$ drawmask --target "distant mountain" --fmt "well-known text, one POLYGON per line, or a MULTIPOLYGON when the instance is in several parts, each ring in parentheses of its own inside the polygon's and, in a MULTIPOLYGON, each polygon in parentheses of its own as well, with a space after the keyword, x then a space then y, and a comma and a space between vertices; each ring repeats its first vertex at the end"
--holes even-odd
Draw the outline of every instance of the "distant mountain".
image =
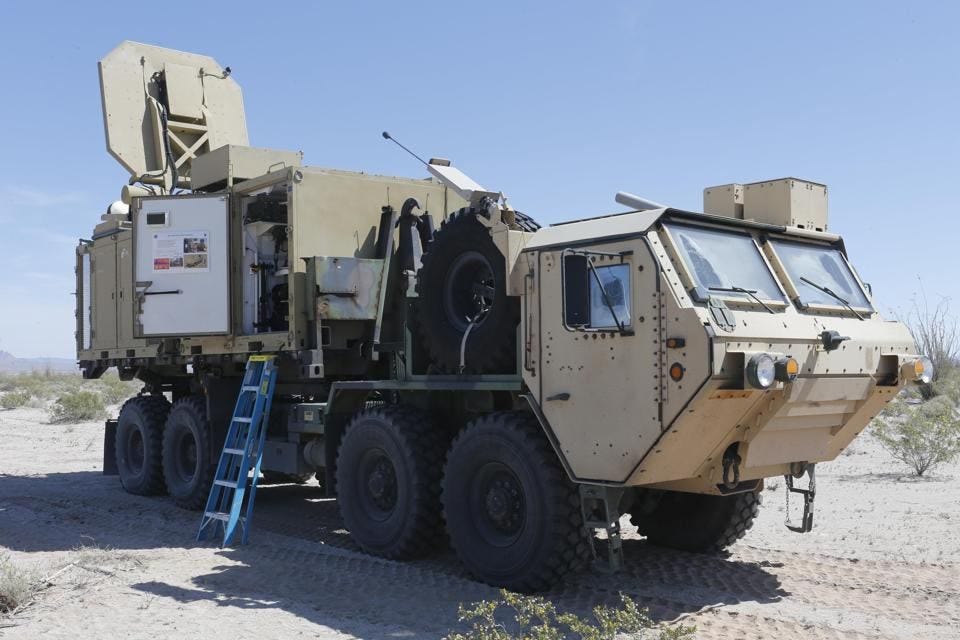
POLYGON ((59 372, 77 372, 76 360, 65 358, 19 358, 8 352, 0 350, 0 373, 19 373, 40 370, 48 370, 59 372))

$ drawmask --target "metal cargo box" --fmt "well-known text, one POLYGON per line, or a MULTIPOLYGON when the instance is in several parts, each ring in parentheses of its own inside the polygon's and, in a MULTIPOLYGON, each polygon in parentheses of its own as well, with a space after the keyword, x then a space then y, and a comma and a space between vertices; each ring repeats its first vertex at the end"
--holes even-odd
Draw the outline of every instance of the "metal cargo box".
POLYGON ((703 211, 708 214, 725 216, 742 220, 744 216, 743 197, 743 185, 738 183, 731 184, 723 185, 705 188, 703 192, 703 211))
POLYGON ((298 152, 230 145, 226 145, 193 159, 191 171, 191 188, 195 190, 216 191, 232 185, 238 182, 260 176, 277 169, 300 166, 302 162, 302 153, 298 152))
POLYGON ((827 231, 827 185, 794 178, 784 178, 777 180, 750 183, 743 186, 743 219, 817 231, 827 231))

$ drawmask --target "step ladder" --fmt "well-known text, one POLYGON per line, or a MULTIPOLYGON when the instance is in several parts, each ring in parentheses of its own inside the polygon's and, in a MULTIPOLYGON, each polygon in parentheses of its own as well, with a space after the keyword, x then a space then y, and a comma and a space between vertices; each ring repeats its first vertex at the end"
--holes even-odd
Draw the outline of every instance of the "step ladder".
POLYGON ((275 356, 254 355, 249 357, 234 411, 216 472, 197 535, 197 540, 201 541, 223 529, 223 547, 229 545, 239 524, 242 533, 241 542, 246 545, 248 539, 271 404, 276 382, 275 356))

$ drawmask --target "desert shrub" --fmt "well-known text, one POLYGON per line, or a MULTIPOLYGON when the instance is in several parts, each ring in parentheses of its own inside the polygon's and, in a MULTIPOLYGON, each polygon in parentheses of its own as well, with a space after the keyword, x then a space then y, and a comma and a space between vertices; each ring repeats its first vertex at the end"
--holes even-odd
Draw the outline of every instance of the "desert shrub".
POLYGON ((4 393, 0 400, 0 407, 7 409, 12 409, 22 407, 26 405, 30 401, 32 396, 29 392, 22 390, 14 390, 4 393))
POLYGON ((142 383, 121 381, 116 373, 109 373, 93 383, 93 387, 101 394, 106 404, 111 405, 120 403, 138 392, 142 383))
POLYGON ((5 376, 0 384, 0 391, 23 391, 38 399, 52 399, 66 392, 79 389, 84 380, 77 374, 67 373, 58 373, 47 371, 36 371, 5 376))
POLYGON ((930 304, 921 285, 920 295, 913 298, 911 308, 902 319, 908 327, 920 353, 930 358, 934 368, 932 383, 921 385, 920 389, 924 399, 933 398, 937 393, 936 383, 946 377, 955 368, 960 351, 960 325, 951 312, 949 298, 942 298, 934 305, 930 304))
POLYGON ((593 609, 593 619, 583 618, 571 613, 558 613, 554 605, 542 597, 526 596, 501 590, 499 599, 477 602, 469 606, 459 605, 459 621, 472 621, 472 629, 466 634, 453 633, 448 636, 448 640, 559 640, 570 637, 576 637, 582 640, 612 640, 626 633, 632 638, 654 638, 660 640, 691 638, 695 628, 682 626, 666 627, 656 624, 649 618, 645 609, 640 609, 633 600, 621 594, 622 608, 598 606, 593 609), (502 624, 496 617, 500 608, 508 610, 513 619, 513 623, 502 624), (508 625, 516 628, 512 632, 507 629, 508 625))
POLYGON ((38 579, 35 574, 18 566, 6 555, 0 555, 0 613, 8 613, 13 612, 29 603, 38 589, 38 579))
POLYGON ((908 413, 908 405, 902 397, 898 395, 893 398, 880 412, 879 417, 886 419, 900 418, 904 416, 908 413))
POLYGON ((875 436, 894 458, 909 465, 919 477, 938 465, 955 459, 960 453, 960 425, 953 402, 947 396, 938 396, 920 405, 905 419, 887 422, 879 422, 874 431, 875 436))
POLYGON ((939 377, 933 384, 934 395, 947 397, 955 404, 960 404, 960 371, 956 368, 950 368, 939 377))
POLYGON ((52 406, 50 410, 50 417, 52 422, 61 423, 79 422, 103 418, 107 415, 102 395, 92 391, 80 390, 78 391, 69 391, 60 396, 52 406))

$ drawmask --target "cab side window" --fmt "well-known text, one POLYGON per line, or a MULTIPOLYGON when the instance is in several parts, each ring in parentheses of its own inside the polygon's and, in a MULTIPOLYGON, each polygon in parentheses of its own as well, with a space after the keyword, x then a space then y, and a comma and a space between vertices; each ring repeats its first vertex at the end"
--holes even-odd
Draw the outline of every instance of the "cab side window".
POLYGON ((573 253, 563 256, 564 324, 571 329, 610 330, 625 331, 631 327, 631 271, 627 263, 598 265, 591 261, 591 255, 573 253))

